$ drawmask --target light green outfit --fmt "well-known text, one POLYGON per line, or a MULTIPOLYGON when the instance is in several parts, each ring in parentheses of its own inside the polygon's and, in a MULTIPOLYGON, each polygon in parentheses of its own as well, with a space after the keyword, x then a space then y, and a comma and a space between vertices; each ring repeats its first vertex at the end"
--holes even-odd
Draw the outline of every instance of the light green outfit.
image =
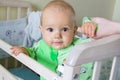
MULTIPOLYGON (((71 45, 68 47, 64 49, 59 50, 55 50, 55 49, 47 45, 44 40, 41 40, 35 45, 31 48, 26 48, 30 55, 30 57, 34 58, 35 59, 41 64, 53 71, 56 72, 57 72, 57 69, 58 65, 62 64, 63 62, 69 54, 69 53, 74 46, 85 42, 89 42, 90 40, 91 39, 76 38, 75 37, 71 45)), ((93 65, 93 63, 89 63, 87 64, 83 64, 81 69, 80 80, 91 80, 92 71, 93 65)), ((46 80, 42 77, 40 77, 40 80, 46 80)))

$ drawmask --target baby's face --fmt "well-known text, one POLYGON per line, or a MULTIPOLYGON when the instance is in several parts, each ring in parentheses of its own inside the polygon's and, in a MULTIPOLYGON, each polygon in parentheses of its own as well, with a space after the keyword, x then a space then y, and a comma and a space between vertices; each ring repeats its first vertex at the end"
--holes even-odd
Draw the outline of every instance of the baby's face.
POLYGON ((40 27, 42 31, 43 37, 43 38, 48 45, 58 50, 64 48, 65 48, 71 44, 73 40, 73 38, 75 34, 76 29, 74 28, 77 28, 73 26, 73 24, 71 16, 65 13, 66 12, 52 11, 48 10, 47 12, 46 10, 46 14, 45 12, 42 18, 42 26, 40 27))

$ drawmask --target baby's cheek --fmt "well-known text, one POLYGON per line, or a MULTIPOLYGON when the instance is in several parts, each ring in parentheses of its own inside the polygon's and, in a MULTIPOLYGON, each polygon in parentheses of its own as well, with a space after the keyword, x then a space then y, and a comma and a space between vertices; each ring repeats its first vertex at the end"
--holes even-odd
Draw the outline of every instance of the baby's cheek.
POLYGON ((66 41, 66 46, 68 46, 72 43, 73 39, 72 38, 68 38, 66 41))
POLYGON ((51 40, 48 38, 46 38, 45 41, 47 44, 50 44, 51 40))

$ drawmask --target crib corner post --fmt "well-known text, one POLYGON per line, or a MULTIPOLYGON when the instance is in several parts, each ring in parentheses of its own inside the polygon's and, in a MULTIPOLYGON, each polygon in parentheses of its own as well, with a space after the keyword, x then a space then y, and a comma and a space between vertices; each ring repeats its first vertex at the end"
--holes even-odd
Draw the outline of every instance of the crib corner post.
POLYGON ((63 80, 79 80, 80 68, 80 66, 75 66, 75 67, 67 65, 66 63, 65 65, 64 68, 65 66, 63 76, 63 80))

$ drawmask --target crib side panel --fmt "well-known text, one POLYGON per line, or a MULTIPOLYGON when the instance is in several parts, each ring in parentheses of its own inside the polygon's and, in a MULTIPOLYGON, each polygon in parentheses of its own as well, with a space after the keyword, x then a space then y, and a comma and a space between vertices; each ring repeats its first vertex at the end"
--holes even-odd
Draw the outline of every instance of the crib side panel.
MULTIPOLYGON (((28 12, 32 11, 32 5, 29 3, 25 1, 15 0, 0 0, 0 21, 1 23, 0 24, 4 24, 3 23, 3 21, 6 22, 6 21, 17 20, 26 16, 28 12)), ((0 51, 0 64, 4 65, 6 68, 11 68, 21 66, 21 63, 15 60, 14 58, 10 57, 8 56, 10 55, 1 54, 1 49, 0 51)), ((11 27, 9 25, 6 27, 11 27)), ((1 26, 3 25, 0 25, 0 28, 1 26)), ((1 35, 0 38, 1 40, 1 35)))
POLYGON ((33 9, 32 8, 32 7, 30 3, 24 1, 14 0, 0 0, 0 10, 1 16, 0 17, 1 19, 0 20, 7 20, 16 19, 20 18, 24 16, 33 9))

